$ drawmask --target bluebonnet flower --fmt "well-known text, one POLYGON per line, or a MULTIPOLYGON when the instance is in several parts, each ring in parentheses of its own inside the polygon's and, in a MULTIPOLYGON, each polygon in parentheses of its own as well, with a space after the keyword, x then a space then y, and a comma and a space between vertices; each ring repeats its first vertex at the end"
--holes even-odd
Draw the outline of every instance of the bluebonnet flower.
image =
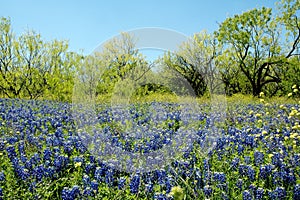
POLYGON ((22 153, 20 156, 21 162, 26 163, 27 159, 26 155, 22 153))
POLYGON ((61 196, 63 200, 74 200, 75 198, 72 194, 71 190, 69 188, 65 187, 64 187, 62 191, 62 196, 61 196))
POLYGON ((159 194, 155 194, 154 197, 155 200, 168 200, 168 197, 164 194, 160 194, 162 193, 159 194))
POLYGON ((257 193, 256 192, 257 187, 253 184, 249 185, 249 191, 253 194, 257 193))
POLYGON ((248 175, 247 174, 248 167, 245 165, 241 164, 239 167, 239 174, 242 176, 248 175))
POLYGON ((293 199, 296 200, 300 200, 300 185, 298 184, 296 185, 295 186, 293 192, 293 199))
POLYGON ((18 144, 18 148, 19 154, 25 154, 25 146, 24 141, 20 141, 18 144))
POLYGON ((23 180, 27 180, 30 176, 29 170, 27 169, 23 166, 16 166, 15 169, 19 177, 23 180))
POLYGON ((8 156, 10 159, 11 160, 14 158, 18 157, 17 156, 15 149, 15 147, 13 146, 8 146, 6 149, 8 156))
POLYGON ((49 160, 51 160, 52 152, 48 146, 44 151, 43 154, 44 154, 43 157, 44 161, 49 160))
POLYGON ((244 159, 244 161, 248 166, 251 162, 251 157, 249 156, 245 156, 244 159))
POLYGON ((111 169, 106 170, 105 173, 105 180, 106 184, 110 185, 108 186, 113 186, 114 180, 114 170, 110 168, 111 169))
POLYGON ((67 142, 63 142, 63 144, 64 152, 69 155, 73 152, 73 146, 71 142, 72 141, 65 141, 67 142))
POLYGON ((258 199, 263 199, 264 191, 264 189, 259 187, 258 187, 255 194, 255 198, 258 199))
POLYGON ((146 193, 152 193, 153 191, 153 183, 150 182, 145 185, 146 193))
POLYGON ((166 193, 169 193, 171 191, 173 184, 174 186, 173 179, 173 178, 169 176, 167 177, 166 178, 165 184, 166 186, 166 193))
POLYGON ((54 176, 55 172, 55 168, 52 166, 48 166, 50 167, 46 167, 44 173, 45 177, 53 178, 52 177, 54 176))
POLYGON ((124 177, 120 177, 118 181, 118 189, 120 189, 120 190, 124 188, 126 182, 126 178, 124 177))
POLYGON ((5 148, 5 143, 1 138, 0 140, 0 151, 3 151, 5 148))
POLYGON ((54 159, 53 164, 56 169, 56 171, 58 171, 62 170, 64 166, 68 163, 68 157, 62 156, 64 155, 59 155, 58 157, 54 157, 54 159))
POLYGON ((229 200, 229 198, 225 192, 222 192, 221 194, 221 198, 224 200, 229 200))
POLYGON ((204 170, 206 170, 206 171, 210 169, 210 165, 207 159, 204 159, 203 163, 204 165, 204 170))
POLYGON ((197 181, 196 185, 197 183, 197 189, 203 188, 203 183, 202 176, 200 170, 201 169, 196 168, 195 173, 195 181, 197 181))
POLYGON ((233 159, 231 163, 231 168, 232 166, 233 170, 236 170, 237 169, 239 165, 240 159, 236 157, 236 158, 233 159))
POLYGON ((158 170, 156 171, 157 175, 158 184, 162 185, 165 184, 166 173, 165 170, 161 169, 162 170, 158 170))
POLYGON ((269 197, 272 199, 284 200, 286 197, 286 190, 282 187, 276 187, 276 189, 274 191, 270 192, 269 193, 269 197))
POLYGON ((36 181, 34 181, 30 183, 29 186, 29 191, 32 193, 34 193, 36 189, 36 183, 37 185, 36 181))
POLYGON ((262 152, 256 151, 254 153, 254 157, 255 163, 257 166, 263 163, 264 158, 264 154, 262 152))
POLYGON ((251 166, 247 166, 247 176, 252 182, 255 178, 255 171, 251 166))
POLYGON ((98 190, 99 184, 96 180, 92 180, 94 181, 91 181, 91 188, 95 191, 97 192, 98 190))
POLYGON ((90 187, 86 187, 83 192, 83 195, 88 197, 93 195, 93 192, 90 187))
POLYGON ((74 197, 74 198, 80 195, 80 189, 78 185, 74 185, 70 191, 72 197, 74 197))
POLYGON ((0 182, 3 181, 5 181, 5 175, 3 171, 1 171, 0 174, 0 182))
POLYGON ((130 187, 130 192, 134 194, 138 193, 140 182, 140 178, 139 174, 137 174, 133 176, 131 180, 129 185, 130 187))
POLYGON ((84 186, 90 186, 91 183, 90 178, 89 176, 85 174, 82 179, 83 181, 84 186))
POLYGON ((3 196, 3 190, 1 186, 0 188, 0 196, 1 200, 3 196))
POLYGON ((208 185, 204 186, 203 190, 204 188, 204 193, 206 197, 210 197, 213 191, 212 188, 208 185))
POLYGON ((39 153, 34 153, 32 157, 35 161, 35 163, 39 163, 41 159, 40 160, 40 156, 39 153))
POLYGON ((215 172, 213 177, 215 182, 216 181, 219 183, 225 183, 226 181, 226 175, 222 172, 215 172))
POLYGON ((292 160, 295 166, 300 166, 300 154, 296 154, 294 155, 292 160))
POLYGON ((280 167, 282 163, 282 161, 280 153, 276 152, 273 154, 272 160, 272 164, 276 166, 280 167))
POLYGON ((211 184, 211 181, 212 175, 210 171, 206 172, 204 170, 203 175, 203 181, 205 185, 207 185, 211 184))
POLYGON ((242 179, 238 179, 236 183, 236 186, 240 189, 238 190, 242 190, 243 184, 243 180, 242 179))
POLYGON ((44 175, 44 172, 45 170, 43 165, 38 165, 40 166, 37 166, 34 168, 32 173, 34 177, 35 177, 37 181, 41 181, 44 175))
POLYGON ((243 200, 252 200, 253 199, 251 194, 248 190, 244 190, 246 191, 243 191, 242 195, 243 193, 243 200))
POLYGON ((85 173, 88 174, 89 174, 95 170, 95 165, 94 164, 89 162, 89 164, 88 162, 85 166, 85 173))
POLYGON ((101 167, 97 167, 94 174, 94 177, 97 181, 102 182, 104 181, 105 170, 101 167))
POLYGON ((237 150, 239 155, 241 155, 242 154, 244 150, 244 146, 239 144, 238 147, 238 149, 237 150))
POLYGON ((18 142, 18 138, 13 136, 11 137, 10 137, 7 139, 9 144, 13 145, 14 144, 17 142, 18 142))

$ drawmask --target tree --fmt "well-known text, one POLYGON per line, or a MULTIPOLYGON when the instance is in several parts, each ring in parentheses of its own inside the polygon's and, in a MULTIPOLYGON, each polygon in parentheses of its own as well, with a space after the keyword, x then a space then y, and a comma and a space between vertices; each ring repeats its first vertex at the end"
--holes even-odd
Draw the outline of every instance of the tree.
POLYGON ((11 29, 10 19, 5 18, 1 18, 0 25, 0 74, 0 87, 2 94, 10 98, 13 97, 20 97, 20 94, 23 87, 24 81, 21 80, 22 74, 22 70, 19 69, 16 60, 15 53, 17 44, 15 40, 15 37, 11 29))
POLYGON ((216 59, 218 64, 217 64, 221 79, 224 85, 224 89, 227 95, 231 96, 232 95, 238 93, 249 93, 249 88, 251 88, 251 86, 247 85, 247 81, 245 81, 246 79, 244 75, 240 70, 232 55, 232 52, 227 49, 228 50, 222 51, 222 52, 216 59))
POLYGON ((79 55, 68 51, 68 43, 65 41, 60 41, 56 40, 49 42, 44 42, 39 34, 38 34, 33 31, 28 31, 22 34, 18 37, 15 37, 11 29, 10 19, 1 18, 0 25, 0 87, 2 95, 11 98, 27 98, 31 99, 44 98, 49 98, 57 100, 70 100, 73 87, 73 77, 78 60, 79 55))
POLYGON ((169 69, 173 70, 181 75, 190 85, 193 89, 196 96, 203 96, 206 91, 209 90, 213 93, 219 85, 220 76, 219 78, 218 74, 218 70, 214 62, 217 55, 217 46, 216 41, 210 35, 205 32, 201 32, 203 33, 196 34, 191 38, 185 42, 181 45, 178 51, 173 54, 169 53, 165 55, 164 59, 164 63, 169 69))
MULTIPOLYGON (((218 40, 224 45, 224 47, 233 53, 233 59, 243 74, 245 75, 251 86, 252 94, 257 97, 261 91, 269 84, 273 83, 275 91, 279 90, 280 84, 282 81, 282 76, 286 71, 289 63, 288 59, 295 55, 296 48, 299 44, 299 27, 293 31, 294 38, 292 48, 289 45, 289 50, 285 51, 281 46, 282 38, 280 34, 279 19, 275 19, 272 15, 272 10, 269 8, 264 8, 251 10, 227 19, 221 24, 217 33, 218 40)), ((290 29, 287 21, 292 20, 286 16, 290 16, 291 12, 287 11, 288 14, 283 14, 285 20, 280 17, 281 21, 286 26, 288 31, 290 29)), ((298 24, 294 21, 294 29, 298 24)))
POLYGON ((97 87, 97 94, 107 94, 112 93, 116 88, 115 87, 117 82, 127 79, 131 77, 132 80, 140 78, 150 69, 150 64, 146 62, 146 61, 142 55, 135 47, 135 38, 127 33, 121 33, 119 37, 114 38, 103 45, 101 51, 95 53, 93 56, 95 56, 99 63, 101 72, 101 77, 99 83, 97 87))

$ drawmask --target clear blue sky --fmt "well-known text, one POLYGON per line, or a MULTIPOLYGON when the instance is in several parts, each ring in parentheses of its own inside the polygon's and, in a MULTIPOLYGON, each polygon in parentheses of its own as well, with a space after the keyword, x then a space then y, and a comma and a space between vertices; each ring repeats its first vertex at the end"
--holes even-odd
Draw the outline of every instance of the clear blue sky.
POLYGON ((17 35, 29 29, 35 30, 42 35, 43 39, 47 40, 58 39, 64 39, 69 40, 70 50, 79 52, 82 49, 84 54, 88 54, 101 43, 123 31, 144 27, 157 27, 170 29, 178 31, 188 36, 205 29, 209 32, 212 32, 218 28, 217 22, 219 23, 225 20, 225 18, 254 8, 263 6, 275 8, 275 0, 172 0, 167 1, 161 0, 118 0, 108 0, 104 1, 98 0, 51 0, 47 1, 37 0, 0 0, 0 16, 11 18, 13 30, 17 35))

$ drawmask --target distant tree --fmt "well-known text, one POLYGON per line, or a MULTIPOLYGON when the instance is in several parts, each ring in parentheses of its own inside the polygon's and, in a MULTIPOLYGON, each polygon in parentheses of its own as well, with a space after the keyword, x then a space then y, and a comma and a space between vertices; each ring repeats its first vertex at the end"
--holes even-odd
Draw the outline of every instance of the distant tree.
POLYGON ((0 74, 0 88, 2 93, 7 97, 16 97, 20 98, 20 94, 24 86, 25 82, 22 76, 22 69, 20 69, 16 60, 15 52, 18 45, 16 41, 15 37, 11 29, 10 19, 5 18, 1 18, 0 25, 0 74))
POLYGON ((127 33, 121 33, 119 37, 114 38, 102 46, 104 47, 94 54, 94 55, 98 61, 99 65, 101 65, 101 77, 99 83, 97 87, 97 94, 105 94, 112 93, 116 88, 116 83, 123 80, 130 78, 133 80, 142 78, 141 77, 150 70, 150 65, 145 59, 143 55, 136 49, 135 42, 135 38, 131 35, 127 33))
MULTIPOLYGON (((272 16, 272 10, 269 8, 264 8, 258 9, 254 9, 226 19, 220 26, 217 35, 219 42, 223 44, 224 48, 232 52, 232 57, 234 61, 250 83, 253 96, 258 96, 261 91, 270 84, 273 83, 274 89, 275 92, 280 89, 280 84, 282 81, 282 76, 286 73, 290 58, 294 56, 299 45, 299 26, 297 26, 298 21, 296 16, 291 18, 288 17, 294 16, 295 10, 292 9, 283 13, 283 17, 276 19, 272 16), (281 46, 282 38, 279 29, 281 21, 287 28, 287 32, 291 29, 289 23, 294 24, 292 31, 293 34, 292 45, 285 49, 281 46)), ((292 1, 285 1, 287 6, 292 1)))
POLYGON ((71 99, 73 84, 73 78, 79 55, 68 51, 68 43, 65 41, 61 41, 55 40, 51 42, 44 42, 39 34, 38 34, 33 31, 28 31, 18 37, 15 37, 11 29, 11 24, 9 19, 5 18, 1 18, 0 25, 0 90, 3 95, 10 98, 27 98, 31 99, 48 98, 65 101, 71 99))
POLYGON ((178 51, 173 54, 170 53, 166 54, 163 60, 164 64, 170 69, 181 75, 190 85, 193 89, 196 96, 203 96, 206 91, 214 92, 218 87, 220 83, 220 75, 218 71, 218 67, 216 66, 215 59, 218 53, 216 41, 210 35, 205 32, 200 33, 195 35, 181 45, 178 51))

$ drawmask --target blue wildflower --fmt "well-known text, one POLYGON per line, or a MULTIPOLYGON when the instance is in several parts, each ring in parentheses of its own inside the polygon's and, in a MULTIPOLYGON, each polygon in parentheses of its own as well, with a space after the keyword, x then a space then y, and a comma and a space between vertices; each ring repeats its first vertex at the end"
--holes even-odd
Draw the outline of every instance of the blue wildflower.
POLYGON ((83 181, 84 186, 90 186, 91 183, 90 178, 89 176, 85 174, 82 179, 83 181))
POLYGON ((294 195, 293 193, 293 199, 296 200, 300 200, 300 185, 298 184, 296 185, 295 186, 293 191, 294 195))
POLYGON ((138 193, 140 182, 140 176, 137 174, 133 176, 131 180, 129 185, 130 187, 130 192, 134 194, 138 193))
POLYGON ((52 152, 48 146, 44 151, 43 154, 44 154, 43 157, 44 161, 49 160, 51 160, 52 152))
POLYGON ((162 193, 159 194, 155 194, 154 197, 155 200, 168 200, 168 197, 164 194, 160 194, 162 193))
POLYGON ((64 187, 62 191, 62 196, 61 196, 63 200, 75 200, 75 198, 72 193, 72 192, 69 188, 65 187, 64 187))
POLYGON ((264 191, 264 189, 259 187, 258 187, 255 194, 255 198, 258 199, 263 199, 264 191))
POLYGON ((204 186, 203 190, 204 188, 204 193, 206 197, 210 197, 213 191, 212 190, 211 186, 208 185, 204 186))
POLYGON ((242 179, 238 179, 236 183, 236 187, 237 186, 239 190, 242 190, 243 184, 243 180, 242 179))
POLYGON ((80 195, 80 189, 78 185, 74 185, 72 189, 70 191, 72 197, 74 198, 80 195))
POLYGON ((146 193, 152 193, 153 191, 153 183, 149 182, 149 183, 145 185, 146 189, 146 193))
POLYGON ((226 175, 222 172, 215 172, 213 177, 215 182, 216 181, 219 183, 225 183, 226 181, 226 175))
POLYGON ((86 187, 83 192, 83 195, 88 197, 93 195, 93 192, 90 187, 86 187))
POLYGON ((124 188, 126 182, 126 178, 124 177, 120 177, 118 181, 118 189, 120 190, 124 188))
POLYGON ((0 174, 0 182, 3 181, 5 181, 5 175, 3 171, 1 171, 0 174))
POLYGON ((96 180, 92 180, 94 181, 91 181, 91 188, 95 191, 97 192, 98 190, 99 184, 96 180))
POLYGON ((251 194, 248 190, 244 190, 246 191, 243 191, 242 195, 243 193, 243 200, 252 200, 253 199, 251 194))

